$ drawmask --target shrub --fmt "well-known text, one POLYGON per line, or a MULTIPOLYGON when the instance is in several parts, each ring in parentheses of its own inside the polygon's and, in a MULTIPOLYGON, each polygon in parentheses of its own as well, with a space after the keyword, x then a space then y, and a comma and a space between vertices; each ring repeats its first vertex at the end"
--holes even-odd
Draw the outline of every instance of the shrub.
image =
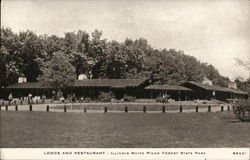
POLYGON ((166 103, 167 102, 167 98, 159 97, 158 97, 154 100, 157 102, 166 103))
POLYGON ((136 98, 132 96, 125 95, 123 99, 124 99, 124 101, 134 102, 136 98))
POLYGON ((84 102, 88 102, 87 103, 91 101, 91 98, 87 97, 85 99, 84 97, 84 102))
POLYGON ((98 97, 99 100, 103 102, 110 102, 113 97, 112 94, 112 92, 101 92, 99 96, 98 97))
POLYGON ((161 97, 158 97, 154 100, 157 102, 163 102, 161 97))

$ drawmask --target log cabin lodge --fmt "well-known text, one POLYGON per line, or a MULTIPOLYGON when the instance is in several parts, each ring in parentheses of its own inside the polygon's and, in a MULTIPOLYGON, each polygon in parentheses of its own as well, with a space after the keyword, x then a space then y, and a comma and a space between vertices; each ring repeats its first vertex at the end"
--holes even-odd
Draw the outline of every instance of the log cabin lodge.
MULTIPOLYGON (((159 85, 151 84, 151 81, 147 79, 91 79, 83 78, 79 76, 78 80, 74 80, 74 84, 62 90, 65 98, 69 94, 74 94, 78 98, 82 97, 87 98, 94 100, 98 99, 101 92, 111 92, 114 98, 120 100, 125 96, 129 96, 133 97, 137 99, 155 99, 160 96, 165 95, 169 98, 176 101, 201 100, 209 100, 214 99, 222 101, 226 101, 228 99, 235 99, 248 100, 248 93, 237 89, 236 84, 234 83, 230 83, 228 88, 214 85, 206 77, 201 83, 190 81, 188 81, 179 85, 159 85)), ((30 92, 34 96, 39 96, 46 95, 47 98, 51 98, 53 96, 53 92, 54 88, 48 87, 39 82, 27 82, 25 77, 20 77, 17 83, 1 89, 0 95, 0 99, 8 99, 8 95, 12 93, 14 98, 18 98, 27 96, 30 92)))

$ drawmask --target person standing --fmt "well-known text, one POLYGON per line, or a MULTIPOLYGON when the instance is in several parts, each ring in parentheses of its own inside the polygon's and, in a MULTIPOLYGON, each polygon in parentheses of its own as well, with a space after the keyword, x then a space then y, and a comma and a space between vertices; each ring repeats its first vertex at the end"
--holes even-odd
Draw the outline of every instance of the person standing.
POLYGON ((72 98, 72 102, 76 103, 74 102, 76 102, 76 97, 74 93, 73 92, 72 98))
POLYGON ((32 101, 32 94, 30 92, 28 95, 28 101, 30 105, 32 101))
POLYGON ((46 97, 44 93, 42 96, 42 103, 46 103, 45 102, 46 97))
POLYGON ((13 100, 13 97, 11 92, 8 97, 9 101, 9 106, 13 100))

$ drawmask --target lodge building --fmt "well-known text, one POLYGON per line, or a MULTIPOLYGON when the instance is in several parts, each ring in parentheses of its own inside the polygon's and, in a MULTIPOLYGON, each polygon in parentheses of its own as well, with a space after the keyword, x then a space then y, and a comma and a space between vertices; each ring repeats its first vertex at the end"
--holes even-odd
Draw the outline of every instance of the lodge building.
MULTIPOLYGON (((102 92, 110 92, 113 94, 114 98, 119 99, 123 98, 126 95, 131 96, 137 98, 143 98, 144 96, 144 89, 149 83, 149 81, 144 79, 83 79, 79 80, 75 80, 73 84, 67 88, 61 89, 65 97, 70 94, 75 94, 76 97, 88 97, 92 99, 97 99, 99 94, 102 92)), ((20 82, 9 86, 5 89, 5 97, 10 93, 14 93, 12 94, 16 97, 22 97, 26 96, 30 93, 34 96, 40 96, 44 94, 47 97, 52 97, 54 89, 46 86, 40 82, 28 82, 18 81, 20 82)))
MULTIPOLYGON (((151 84, 151 81, 147 79, 88 79, 79 77, 72 85, 62 90, 66 98, 68 96, 66 95, 74 93, 78 97, 87 97, 93 99, 97 99, 101 92, 111 92, 116 99, 121 99, 125 96, 129 96, 134 97, 137 99, 141 98, 145 98, 154 99, 163 95, 167 95, 169 99, 170 98, 176 101, 181 101, 194 100, 198 99, 203 100, 217 99, 218 100, 225 101, 228 99, 248 99, 248 93, 238 90, 234 85, 230 84, 228 88, 224 87, 217 86, 212 84, 212 82, 205 78, 202 83, 188 81, 179 85, 159 85, 151 84)), ((20 77, 17 83, 9 86, 4 89, 1 89, 0 99, 7 99, 9 93, 12 93, 14 97, 22 97, 26 96, 30 93, 34 96, 40 96, 44 94, 47 97, 52 97, 54 89, 46 86, 39 82, 27 82, 26 78, 20 77)))
POLYGON ((214 85, 210 85, 196 82, 189 81, 182 84, 181 85, 181 86, 192 89, 192 91, 190 95, 191 99, 204 99, 208 100, 211 99, 215 99, 219 100, 224 101, 228 99, 248 99, 248 93, 240 90, 230 88, 222 87, 214 85))

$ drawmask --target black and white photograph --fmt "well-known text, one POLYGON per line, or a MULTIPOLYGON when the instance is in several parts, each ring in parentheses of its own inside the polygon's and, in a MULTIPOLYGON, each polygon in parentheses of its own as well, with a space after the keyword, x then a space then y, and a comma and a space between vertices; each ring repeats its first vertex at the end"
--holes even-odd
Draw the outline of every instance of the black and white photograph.
POLYGON ((162 156, 176 154, 171 149, 198 149, 194 152, 176 151, 177 154, 204 156, 205 152, 197 152, 200 148, 214 149, 219 148, 236 148, 231 156, 241 156, 250 158, 249 154, 250 142, 250 0, 245 0, 1 0, 1 41, 0 64, 0 140, 1 160, 15 159, 8 157, 9 149, 53 149, 41 153, 44 157, 61 155, 60 149, 67 148, 72 150, 65 155, 73 159, 72 154, 80 154, 82 160, 85 154, 100 156, 106 154, 114 157, 132 153, 137 156, 155 156, 158 152, 162 156), (73 148, 98 149, 95 152, 74 152, 73 148), (113 149, 120 151, 103 153, 99 149, 113 149), (247 150, 237 151, 237 148, 244 148, 247 150), (153 149, 167 150, 157 152, 153 149), (58 152, 51 151, 58 148, 58 152), (143 151, 151 148, 152 151, 143 151))

